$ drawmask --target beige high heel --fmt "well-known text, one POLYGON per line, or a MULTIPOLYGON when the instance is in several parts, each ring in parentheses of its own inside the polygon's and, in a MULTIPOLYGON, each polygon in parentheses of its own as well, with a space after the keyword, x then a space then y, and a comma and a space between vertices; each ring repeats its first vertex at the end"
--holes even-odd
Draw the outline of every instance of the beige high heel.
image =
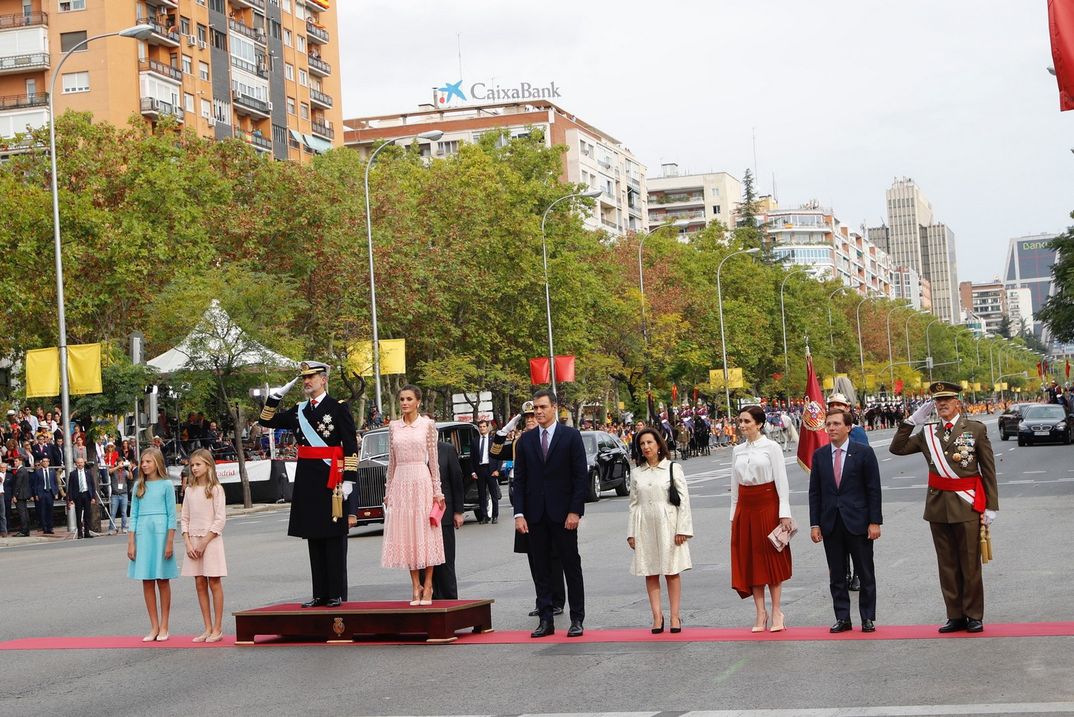
POLYGON ((755 633, 764 632, 767 626, 768 620, 768 615, 767 611, 763 611, 763 619, 760 626, 756 625, 751 628, 751 632, 755 633))
POLYGON ((210 631, 206 631, 201 634, 193 638, 191 642, 197 643, 201 643, 206 641, 210 634, 210 631))
POLYGON ((422 591, 419 589, 414 589, 412 595, 412 599, 409 603, 410 606, 417 606, 421 604, 421 599, 420 601, 422 591))
POLYGON ((208 636, 205 641, 207 643, 212 643, 219 642, 222 638, 222 633, 213 633, 208 636))
POLYGON ((432 604, 432 589, 427 593, 423 589, 422 596, 418 605, 427 606, 432 604), (426 598, 426 593, 428 596, 426 598))
POLYGON ((780 632, 785 630, 785 626, 784 621, 785 617, 783 613, 779 611, 778 616, 778 621, 775 615, 773 615, 773 619, 771 629, 770 627, 770 632, 780 632))

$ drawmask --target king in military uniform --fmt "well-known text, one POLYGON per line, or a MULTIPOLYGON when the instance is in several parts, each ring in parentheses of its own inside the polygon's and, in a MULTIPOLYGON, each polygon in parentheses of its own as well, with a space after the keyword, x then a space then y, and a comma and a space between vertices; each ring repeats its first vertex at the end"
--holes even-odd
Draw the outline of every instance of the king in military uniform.
POLYGON ((358 451, 355 424, 349 408, 327 394, 328 366, 322 362, 302 362, 299 376, 270 394, 258 421, 263 427, 288 429, 294 432, 298 443, 298 458, 292 496, 288 535, 307 539, 312 579, 312 599, 301 606, 308 608, 321 606, 339 607, 347 593, 346 546, 348 523, 342 509, 345 495, 355 485, 358 465, 358 451), (283 396, 301 379, 306 399, 286 411, 277 411, 283 396))
POLYGON ((900 425, 890 445, 890 452, 896 455, 924 454, 928 469, 928 490, 923 518, 930 524, 938 565, 940 585, 947 611, 947 622, 938 629, 940 633, 960 631, 983 632, 984 597, 980 543, 981 526, 991 524, 999 507, 994 457, 984 423, 963 416, 958 383, 936 382, 928 386, 932 398, 900 425), (932 424, 928 421, 934 407, 941 422, 932 424), (922 426, 922 430, 913 435, 915 426, 922 426))

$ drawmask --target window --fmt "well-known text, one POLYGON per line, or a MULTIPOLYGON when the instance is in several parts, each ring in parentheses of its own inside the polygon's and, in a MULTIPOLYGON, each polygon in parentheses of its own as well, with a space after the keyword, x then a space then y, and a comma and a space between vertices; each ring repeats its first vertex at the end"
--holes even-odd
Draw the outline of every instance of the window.
POLYGON ((89 71, 82 71, 80 72, 66 73, 62 75, 62 92, 65 94, 89 91, 89 71))
POLYGON ((294 66, 289 63, 285 63, 285 78, 290 81, 294 81, 294 66))
POLYGON ((198 23, 197 30, 197 40, 203 43, 207 43, 208 39, 208 30, 206 26, 198 23))
POLYGON ((25 93, 29 96, 33 97, 37 94, 37 90, 36 79, 26 79, 25 84, 25 93))
POLYGON ((283 10, 289 13, 292 12, 292 7, 291 0, 282 0, 281 6, 283 10))
POLYGON ((294 115, 296 112, 296 104, 294 98, 287 97, 286 101, 287 109, 287 114, 294 115))
POLYGON ((712 210, 713 214, 717 215, 721 213, 721 206, 719 205, 713 205, 712 210))
POLYGON ((212 44, 215 49, 227 50, 227 42, 226 35, 217 30, 213 29, 211 32, 212 44))
POLYGON ((300 116, 304 119, 309 119, 310 115, 309 109, 309 105, 306 103, 300 103, 300 116))
MULTIPOLYGON (((86 41, 88 36, 86 31, 75 31, 75 32, 60 33, 61 47, 61 51, 66 52, 86 41)), ((77 51, 82 52, 86 51, 87 45, 83 44, 77 51)))
POLYGON ((183 35, 191 35, 191 24, 190 19, 186 17, 180 16, 179 32, 183 35))
POLYGON ((299 84, 302 86, 308 86, 309 82, 308 73, 303 69, 299 69, 299 84))
POLYGON ((85 0, 61 0, 59 4, 59 12, 67 12, 85 10, 86 8, 85 0))
POLYGON ((199 78, 204 81, 209 81, 209 67, 208 63, 199 61, 199 78))
POLYGON ((282 33, 281 26, 279 22, 275 20, 270 20, 270 34, 273 39, 281 39, 282 33))
POLYGON ((297 20, 301 21, 306 19, 306 11, 304 6, 300 3, 296 1, 294 14, 297 20))
POLYGON ((296 47, 299 52, 306 53, 306 41, 305 36, 301 35, 296 35, 296 47))
POLYGON ((211 10, 221 13, 225 13, 225 0, 210 0, 209 6, 211 10))
POLYGON ((211 116, 211 106, 209 100, 201 99, 200 103, 201 113, 200 111, 201 116, 207 119, 211 116))
POLYGON ((192 57, 184 54, 182 57, 182 71, 184 74, 191 75, 193 74, 193 64, 192 57))
POLYGON ((283 29, 283 44, 288 47, 292 47, 292 32, 287 29, 283 29))
POLYGON ((195 111, 194 95, 190 93, 184 93, 184 107, 185 111, 192 113, 195 111))

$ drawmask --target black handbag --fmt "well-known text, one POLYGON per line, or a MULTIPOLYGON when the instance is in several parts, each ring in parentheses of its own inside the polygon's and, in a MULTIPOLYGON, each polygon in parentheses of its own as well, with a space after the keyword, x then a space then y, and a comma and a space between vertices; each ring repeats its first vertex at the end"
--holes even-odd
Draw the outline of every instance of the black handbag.
POLYGON ((672 461, 669 470, 670 479, 669 492, 669 502, 674 506, 679 507, 681 503, 681 498, 674 481, 674 469, 677 464, 677 462, 672 461))

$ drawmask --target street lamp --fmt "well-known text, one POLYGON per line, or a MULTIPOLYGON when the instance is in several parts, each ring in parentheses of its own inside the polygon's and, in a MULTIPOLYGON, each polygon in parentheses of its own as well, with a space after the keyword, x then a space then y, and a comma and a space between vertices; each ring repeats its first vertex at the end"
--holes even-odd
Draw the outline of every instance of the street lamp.
POLYGON ((602 191, 599 188, 583 192, 568 194, 555 200, 547 207, 542 216, 541 222, 542 248, 542 256, 544 275, 548 347, 549 366, 552 392, 558 397, 556 383, 552 325, 550 302, 550 294, 547 255, 547 238, 545 228, 546 221, 551 209, 561 202, 580 197, 595 198, 601 195, 602 191))
POLYGON ((738 250, 729 254, 719 263, 717 271, 717 287, 719 318, 721 338, 721 345, 723 365, 723 379, 725 391, 727 418, 730 419, 731 411, 729 389, 729 376, 724 322, 722 306, 722 293, 721 274, 722 268, 725 262, 732 257, 739 254, 754 254, 759 252, 759 248, 746 249, 738 250))
POLYGON ((893 313, 903 307, 895 306, 888 312, 886 322, 889 359, 889 391, 893 393, 894 375, 894 369, 891 327, 891 318, 893 313))
POLYGON ((371 302, 372 338, 371 350, 373 362, 375 389, 375 403, 378 413, 383 415, 381 383, 379 340, 375 283, 371 213, 371 204, 369 184, 370 170, 376 157, 380 151, 400 140, 415 139, 439 140, 445 134, 440 130, 432 130, 423 133, 396 138, 385 142, 375 149, 370 156, 367 162, 364 174, 364 187, 367 234, 367 246, 371 302))
POLYGON ((931 345, 929 333, 931 326, 939 322, 941 320, 937 318, 932 320, 926 327, 925 335, 926 333, 927 355, 927 365, 929 372, 929 381, 932 382, 933 378, 933 371, 932 371, 934 362, 931 352, 931 345))
POLYGON ((858 338, 860 363, 862 382, 862 399, 858 402, 863 404, 866 390, 866 382, 864 360, 863 345, 860 316, 860 307, 870 299, 869 294, 873 289, 870 287, 866 287, 865 298, 858 302, 855 313, 856 313, 857 336, 858 338))
POLYGON ((638 260, 639 282, 639 287, 641 295, 641 308, 642 330, 643 338, 647 343, 647 330, 646 315, 645 296, 643 266, 643 247, 645 239, 645 235, 639 234, 638 260))
POLYGON ((834 333, 832 316, 831 303, 835 294, 846 291, 846 286, 841 286, 829 294, 828 299, 827 307, 830 341, 831 355, 833 367, 832 372, 833 378, 837 370, 834 342, 834 333))
POLYGON ((782 331, 785 366, 785 377, 789 372, 789 364, 787 340, 786 322, 784 300, 784 291, 787 281, 797 272, 805 271, 805 267, 797 266, 790 270, 781 282, 780 291, 780 301, 781 311, 782 331))
POLYGON ((141 40, 149 39, 155 28, 148 24, 140 24, 122 30, 96 35, 83 40, 65 52, 53 72, 48 99, 51 184, 53 224, 59 343, 62 423, 64 435, 63 458, 66 475, 71 475, 73 468, 73 445, 70 418, 70 390, 68 378, 68 363, 61 234, 58 191, 54 101, 56 80, 60 75, 60 69, 69 57, 92 41, 114 36, 126 37, 141 40))

